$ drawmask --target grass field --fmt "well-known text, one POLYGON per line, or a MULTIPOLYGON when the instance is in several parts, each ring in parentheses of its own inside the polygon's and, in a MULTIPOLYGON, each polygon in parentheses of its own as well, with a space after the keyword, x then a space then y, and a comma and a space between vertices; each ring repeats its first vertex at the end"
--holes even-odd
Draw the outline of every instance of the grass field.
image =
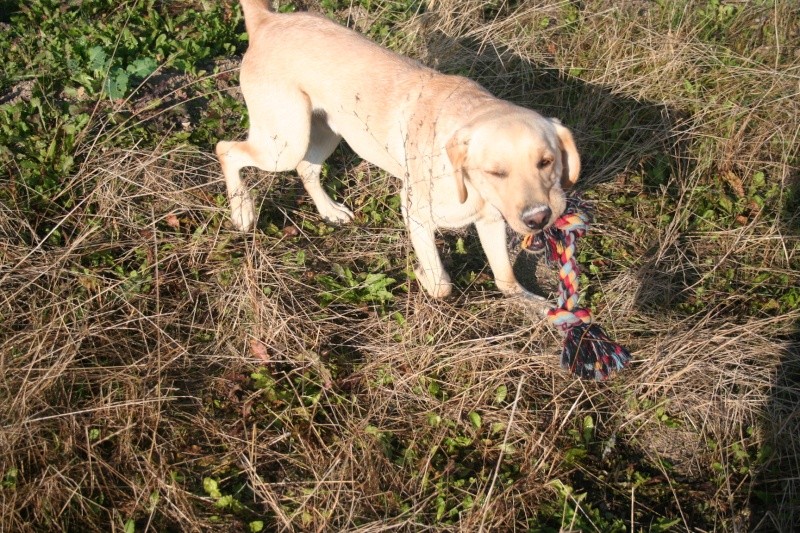
MULTIPOLYGON (((237 89, 238 61, 247 44, 238 4, 211 0, 38 0, 0 3, 0 428, 0 531, 794 531, 800 526, 800 9, 792 0, 723 1, 295 0, 280 9, 319 11, 441 71, 470 76, 499 96, 559 118, 574 131, 585 166, 579 189, 594 205, 595 223, 580 247, 584 300, 607 330, 635 354, 632 366, 604 384, 577 380, 558 368, 561 338, 524 302, 500 297, 473 231, 443 234, 440 243, 457 287, 454 296, 442 302, 428 299, 413 278, 414 258, 399 213, 399 183, 342 146, 324 168, 330 190, 358 213, 355 225, 331 228, 318 218, 293 175, 246 171, 259 205, 258 229, 244 236, 232 229, 213 144, 246 135, 247 113, 237 89)), ((521 256, 514 268, 543 295, 553 298, 554 272, 521 256)))

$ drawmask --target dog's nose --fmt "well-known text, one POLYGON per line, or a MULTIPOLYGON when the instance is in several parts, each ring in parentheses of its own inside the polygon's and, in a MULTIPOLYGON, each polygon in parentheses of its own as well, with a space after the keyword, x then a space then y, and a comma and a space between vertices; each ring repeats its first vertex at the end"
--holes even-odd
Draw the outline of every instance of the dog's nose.
POLYGON ((523 223, 533 230, 542 230, 548 223, 552 214, 551 208, 545 206, 525 214, 523 217, 523 223))

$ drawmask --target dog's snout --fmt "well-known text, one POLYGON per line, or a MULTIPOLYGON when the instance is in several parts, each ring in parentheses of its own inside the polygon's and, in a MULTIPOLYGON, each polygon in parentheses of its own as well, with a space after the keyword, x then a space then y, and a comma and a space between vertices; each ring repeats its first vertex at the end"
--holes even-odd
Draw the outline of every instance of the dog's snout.
POLYGON ((524 224, 532 230, 542 230, 548 223, 552 214, 551 208, 543 206, 529 211, 524 214, 522 218, 524 224))

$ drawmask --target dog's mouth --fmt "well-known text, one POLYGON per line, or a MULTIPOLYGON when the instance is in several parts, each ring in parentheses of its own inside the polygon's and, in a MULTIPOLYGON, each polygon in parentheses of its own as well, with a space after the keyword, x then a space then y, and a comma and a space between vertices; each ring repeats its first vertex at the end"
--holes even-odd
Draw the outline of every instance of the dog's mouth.
POLYGON ((549 221, 546 226, 542 229, 526 227, 523 225, 515 228, 511 223, 509 226, 511 236, 511 242, 513 247, 517 247, 531 253, 538 253, 542 251, 546 248, 547 234, 548 229, 553 225, 549 221))
POLYGON ((522 250, 532 253, 541 253, 547 251, 547 257, 557 257, 556 243, 564 240, 564 227, 570 227, 578 223, 569 218, 562 224, 562 218, 567 211, 573 216, 577 216, 582 224, 588 223, 590 216, 587 205, 575 197, 567 197, 565 210, 555 217, 541 229, 537 229, 527 234, 518 234, 512 242, 522 250))
POLYGON ((541 230, 523 236, 521 236, 519 244, 520 248, 530 253, 540 253, 545 250, 547 244, 545 232, 541 230))

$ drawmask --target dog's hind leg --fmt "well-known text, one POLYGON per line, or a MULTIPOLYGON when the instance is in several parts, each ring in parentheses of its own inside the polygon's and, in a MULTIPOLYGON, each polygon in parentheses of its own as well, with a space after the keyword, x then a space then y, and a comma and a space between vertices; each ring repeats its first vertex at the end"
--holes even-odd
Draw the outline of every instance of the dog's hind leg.
POLYGON ((334 201, 324 190, 320 181, 322 163, 329 157, 341 140, 341 137, 331 130, 322 115, 315 113, 312 117, 310 140, 305 156, 296 169, 308 194, 311 198, 321 216, 328 221, 335 223, 346 223, 352 221, 354 217, 353 213, 342 204, 334 201))
POLYGON ((308 150, 311 131, 311 105, 306 95, 298 91, 291 93, 277 93, 260 95, 256 98, 247 99, 251 125, 247 140, 242 142, 220 141, 216 146, 216 153, 219 159, 225 180, 231 208, 231 219, 238 229, 245 231, 251 228, 255 217, 253 203, 248 190, 240 175, 241 167, 254 166, 266 171, 279 172, 295 169, 302 160, 308 150))

